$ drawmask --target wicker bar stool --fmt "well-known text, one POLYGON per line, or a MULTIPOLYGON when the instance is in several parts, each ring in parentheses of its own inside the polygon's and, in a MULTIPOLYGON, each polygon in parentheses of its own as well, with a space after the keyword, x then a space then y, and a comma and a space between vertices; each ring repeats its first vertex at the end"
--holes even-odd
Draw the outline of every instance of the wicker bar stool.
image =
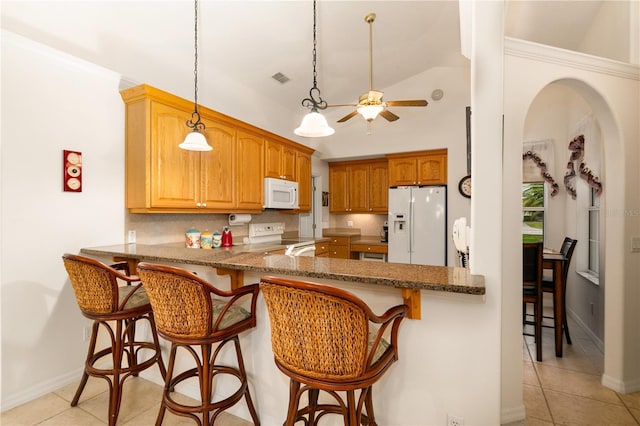
POLYGON ((256 326, 255 306, 259 288, 257 284, 244 286, 232 291, 223 291, 184 269, 142 262, 138 266, 138 271, 148 295, 155 314, 159 335, 171 342, 170 356, 161 406, 155 425, 161 425, 167 408, 176 415, 188 417, 205 426, 214 424, 218 415, 244 398, 255 425, 260 425, 250 394, 238 334, 256 326), (198 378, 201 400, 198 406, 181 404, 174 399, 171 394, 179 383, 192 378, 198 378), (221 400, 213 401, 215 386, 214 380, 226 376, 234 377, 240 382, 237 391, 221 400), (175 359, 179 348, 183 349, 194 358, 196 366, 174 376, 175 359), (238 367, 220 365, 216 361, 220 352, 228 343, 234 346, 238 367), (199 354, 192 346, 200 346, 199 354))
POLYGON ((343 415, 345 425, 376 425, 372 400, 372 386, 398 358, 397 335, 401 320, 407 315, 408 308, 405 304, 390 308, 381 316, 375 315, 365 303, 351 293, 332 287, 307 282, 275 277, 262 277, 260 287, 265 299, 270 318, 272 347, 276 365, 290 380, 289 405, 285 425, 290 426, 301 420, 306 425, 316 425, 320 418, 330 413, 343 415), (320 390, 327 392, 336 400, 336 404, 317 403, 320 390), (308 391, 308 405, 300 408, 300 398, 308 391), (340 391, 346 391, 346 401, 339 395, 340 391), (382 336, 390 334, 390 342, 382 336), (356 390, 360 391, 356 403, 356 390))
POLYGON ((164 379, 166 372, 162 359, 153 314, 146 294, 138 277, 129 275, 128 264, 122 263, 110 266, 93 259, 65 253, 63 260, 75 294, 78 305, 83 315, 93 321, 92 331, 84 370, 81 381, 70 406, 76 406, 90 376, 102 378, 110 384, 108 425, 115 425, 121 404, 123 383, 129 376, 137 376, 138 372, 157 364, 164 379), (153 342, 140 342, 135 340, 136 323, 142 320, 149 321, 153 342), (97 338, 101 325, 108 334, 112 343, 109 347, 96 351, 97 338), (103 367, 101 361, 110 355, 112 361, 111 365, 103 367), (127 285, 119 286, 118 280, 125 281, 127 285), (142 363, 138 358, 146 354, 142 363), (122 274, 119 270, 124 270, 126 274, 122 274))

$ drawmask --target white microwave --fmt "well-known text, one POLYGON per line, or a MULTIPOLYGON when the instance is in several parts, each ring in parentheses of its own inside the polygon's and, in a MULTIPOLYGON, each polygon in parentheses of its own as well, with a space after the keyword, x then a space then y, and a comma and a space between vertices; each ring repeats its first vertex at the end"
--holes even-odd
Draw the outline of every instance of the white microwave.
POLYGON ((298 183, 291 181, 273 178, 264 178, 264 208, 285 209, 299 209, 298 194, 298 183))

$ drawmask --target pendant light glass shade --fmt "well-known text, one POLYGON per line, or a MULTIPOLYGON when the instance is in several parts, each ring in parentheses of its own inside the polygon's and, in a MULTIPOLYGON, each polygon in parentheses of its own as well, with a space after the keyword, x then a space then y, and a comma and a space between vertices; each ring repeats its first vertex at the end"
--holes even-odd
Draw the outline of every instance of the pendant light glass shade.
POLYGON ((382 105, 364 105, 357 108, 357 112, 363 116, 365 120, 370 121, 374 120, 383 109, 384 109, 382 105))
POLYGON ((313 5, 313 72, 313 85, 309 92, 309 97, 302 100, 302 106, 310 109, 309 113, 305 115, 299 127, 294 130, 295 135, 306 137, 324 137, 334 134, 335 130, 329 126, 326 118, 317 111, 327 109, 327 102, 322 99, 319 88, 317 86, 317 71, 316 69, 317 57, 316 22, 316 0, 314 0, 313 5))
POLYGON ((210 151, 213 149, 207 142, 205 136, 201 133, 195 130, 186 135, 185 140, 180 144, 179 143, 179 148, 191 151, 210 151))
POLYGON ((304 116, 300 126, 294 130, 294 133, 299 136, 306 137, 322 137, 329 136, 335 133, 335 130, 329 126, 327 120, 323 115, 315 111, 312 111, 304 116))
POLYGON ((193 129, 193 131, 187 135, 182 143, 178 145, 179 148, 191 151, 210 151, 213 149, 207 142, 205 136, 200 132, 205 130, 205 125, 201 121, 198 109, 198 72, 197 74, 198 65, 198 0, 194 0, 195 12, 194 37, 194 49, 195 53, 194 70, 194 110, 192 114, 191 119, 186 121, 186 126, 193 129))

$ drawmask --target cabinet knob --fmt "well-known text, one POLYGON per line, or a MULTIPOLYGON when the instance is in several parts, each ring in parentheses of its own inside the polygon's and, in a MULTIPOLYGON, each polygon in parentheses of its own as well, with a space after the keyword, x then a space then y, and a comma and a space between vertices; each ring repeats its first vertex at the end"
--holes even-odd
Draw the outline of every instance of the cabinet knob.
POLYGON ((206 203, 202 203, 202 207, 205 208, 207 207, 207 204, 206 203))
POLYGON ((201 203, 197 202, 199 203, 196 203, 196 205, 197 207, 201 207, 201 203))

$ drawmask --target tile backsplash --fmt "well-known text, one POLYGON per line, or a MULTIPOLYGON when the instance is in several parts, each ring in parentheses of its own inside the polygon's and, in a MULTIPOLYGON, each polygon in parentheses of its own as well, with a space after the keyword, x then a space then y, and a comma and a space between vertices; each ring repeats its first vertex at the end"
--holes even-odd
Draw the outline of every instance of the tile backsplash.
POLYGON ((382 232, 384 222, 388 219, 388 215, 368 214, 351 214, 341 215, 331 214, 329 228, 348 228, 346 227, 359 228, 361 231, 361 235, 368 236, 380 236, 382 232))
MULTIPOLYGON (((229 226, 232 234, 235 241, 240 241, 248 235, 248 224, 233 226, 229 225, 228 214, 135 214, 126 212, 125 217, 125 235, 123 241, 126 241, 127 231, 132 230, 136 231, 136 242, 142 244, 155 244, 184 241, 185 233, 188 229, 194 228, 200 231, 222 232, 224 226, 229 226)), ((288 234, 298 232, 298 215, 292 214, 283 214, 273 210, 267 210, 259 214, 252 214, 251 223, 284 222, 285 230, 288 234)))

